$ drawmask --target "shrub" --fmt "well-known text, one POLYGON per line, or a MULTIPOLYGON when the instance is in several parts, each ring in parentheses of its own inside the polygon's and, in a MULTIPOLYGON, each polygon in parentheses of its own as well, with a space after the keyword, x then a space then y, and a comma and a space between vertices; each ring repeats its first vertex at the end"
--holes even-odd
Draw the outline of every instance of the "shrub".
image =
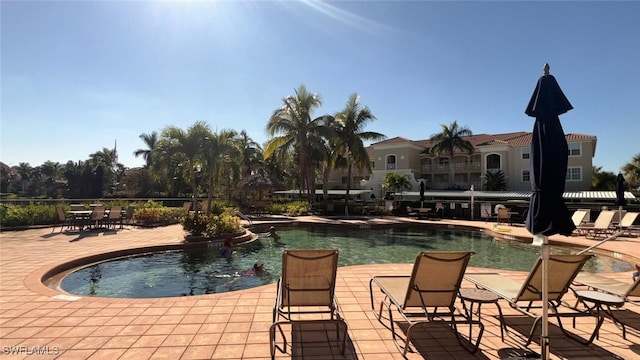
POLYGON ((209 216, 202 214, 191 213, 184 216, 181 221, 184 230, 194 236, 216 237, 231 234, 236 234, 241 230, 240 223, 240 218, 235 215, 235 209, 231 208, 226 208, 218 215, 213 214, 209 216))
POLYGON ((31 204, 25 205, 0 204, 0 223, 4 227, 12 227, 49 224, 55 223, 57 218, 54 205, 31 204))
POLYGON ((160 207, 143 205, 145 206, 136 209, 135 216, 137 224, 143 226, 152 226, 176 224, 179 223, 182 213, 182 209, 178 208, 160 207))
POLYGON ((273 203, 268 206, 267 211, 273 214, 284 214, 292 216, 296 216, 308 214, 310 210, 309 202, 305 201, 290 201, 292 202, 277 203, 273 203))

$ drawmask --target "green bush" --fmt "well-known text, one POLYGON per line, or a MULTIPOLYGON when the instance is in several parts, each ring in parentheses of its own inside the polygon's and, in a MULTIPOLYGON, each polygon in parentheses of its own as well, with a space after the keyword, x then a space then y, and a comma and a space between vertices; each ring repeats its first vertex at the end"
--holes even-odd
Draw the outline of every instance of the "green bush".
POLYGON ((14 227, 34 225, 38 225, 51 224, 55 223, 57 218, 54 205, 31 204, 25 205, 0 204, 0 223, 4 227, 14 227))
POLYGON ((306 201, 292 201, 290 202, 273 203, 268 206, 267 211, 273 214, 285 214, 290 216, 294 216, 305 215, 309 213, 310 209, 309 203, 306 201))
POLYGON ((183 229, 193 236, 217 237, 219 236, 238 233, 241 229, 240 224, 240 218, 235 215, 235 209, 231 208, 225 208, 220 215, 213 214, 209 216, 201 214, 190 213, 182 217, 181 224, 183 225, 183 229))
POLYGON ((136 209, 135 214, 136 224, 143 226, 155 226, 175 224, 180 223, 180 219, 182 215, 182 209, 178 208, 160 207, 143 205, 145 206, 136 209))

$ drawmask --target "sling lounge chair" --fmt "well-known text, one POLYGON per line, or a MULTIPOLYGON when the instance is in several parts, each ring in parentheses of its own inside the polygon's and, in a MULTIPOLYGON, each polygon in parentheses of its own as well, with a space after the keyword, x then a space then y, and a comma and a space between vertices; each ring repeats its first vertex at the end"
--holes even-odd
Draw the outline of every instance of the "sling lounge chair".
POLYGON ((300 325, 311 322, 322 322, 335 324, 337 337, 340 342, 340 327, 344 333, 341 342, 341 353, 344 354, 346 345, 347 325, 340 315, 338 305, 334 295, 339 251, 329 249, 327 250, 284 250, 282 254, 282 275, 277 284, 277 296, 273 311, 273 323, 269 328, 271 358, 275 358, 275 349, 278 348, 282 352, 286 352, 287 339, 282 328, 282 324, 300 325), (276 342, 276 329, 278 329, 284 341, 284 347, 280 348, 276 342))
MULTIPOLYGON (((615 295, 627 302, 635 304, 640 304, 638 300, 630 299, 640 297, 640 276, 632 283, 628 283, 591 273, 584 272, 580 272, 573 282, 577 285, 581 285, 586 286, 591 289, 615 295)), ((618 320, 607 307, 606 311, 609 317, 617 324, 621 327, 623 334, 623 338, 626 339, 626 326, 618 320)))
POLYGON ((594 239, 598 238, 600 235, 605 236, 612 232, 613 221, 616 211, 608 210, 602 210, 593 224, 589 223, 580 226, 576 228, 588 238, 590 237, 594 239))
POLYGON ((620 231, 629 236, 637 236, 640 232, 640 225, 634 225, 637 218, 640 213, 636 212, 627 212, 623 217, 619 224, 620 227, 620 231))
MULTIPOLYGON (((525 346, 531 342, 536 328, 542 319, 542 315, 532 310, 542 308, 542 259, 539 258, 523 283, 509 277, 494 273, 481 273, 465 275, 465 279, 473 283, 479 288, 485 289, 490 291, 509 303, 511 307, 528 316, 533 317, 534 321, 525 342, 525 346)), ((596 322, 596 327, 589 340, 585 341, 564 329, 561 317, 593 316, 587 312, 579 311, 562 300, 563 296, 567 293, 573 280, 586 262, 592 255, 582 255, 551 255, 548 264, 548 273, 554 275, 548 277, 548 303, 549 315, 557 318, 560 329, 569 337, 584 344, 588 344, 592 342, 598 331, 601 323, 596 322), (561 309, 568 310, 560 313, 561 309)), ((503 330, 509 334, 506 324, 501 323, 503 330)))
POLYGON ((373 276, 370 281, 370 289, 371 307, 378 320, 384 325, 391 330, 394 343, 405 357, 408 351, 414 352, 410 347, 412 335, 416 325, 426 324, 437 321, 443 321, 449 324, 459 342, 471 353, 477 350, 485 327, 478 321, 472 321, 469 315, 457 310, 454 304, 459 291, 461 282, 472 252, 422 252, 417 255, 411 275, 383 276, 373 276), (479 325, 480 330, 475 345, 470 338, 467 343, 457 330, 456 324, 479 325), (397 332, 393 317, 394 312, 399 313, 403 320, 409 324, 403 344, 399 342, 403 337, 397 332), (374 284, 385 295, 381 301, 377 313, 374 304, 374 284), (384 323, 383 308, 387 308, 389 325, 384 323))
POLYGON ((578 209, 573 213, 572 217, 572 221, 573 223, 576 227, 575 234, 578 235, 583 235, 585 234, 582 230, 581 232, 581 227, 584 227, 587 222, 589 214, 590 214, 590 210, 586 209, 578 209))

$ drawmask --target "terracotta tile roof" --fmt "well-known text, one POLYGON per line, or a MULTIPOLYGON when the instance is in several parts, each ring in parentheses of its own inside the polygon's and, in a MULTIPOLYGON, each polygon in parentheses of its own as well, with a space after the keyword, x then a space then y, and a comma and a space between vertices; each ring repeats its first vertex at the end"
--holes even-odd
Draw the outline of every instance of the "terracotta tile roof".
MULTIPOLYGON (((491 134, 475 134, 465 138, 472 143, 474 147, 483 146, 501 145, 520 146, 525 146, 531 144, 532 138, 532 132, 511 132, 513 133, 491 134)), ((412 140, 402 137, 395 137, 371 145, 390 144, 408 142, 427 148, 433 143, 428 139, 416 140, 412 140)), ((570 133, 565 135, 567 141, 590 140, 597 140, 596 136, 583 134, 570 133)))

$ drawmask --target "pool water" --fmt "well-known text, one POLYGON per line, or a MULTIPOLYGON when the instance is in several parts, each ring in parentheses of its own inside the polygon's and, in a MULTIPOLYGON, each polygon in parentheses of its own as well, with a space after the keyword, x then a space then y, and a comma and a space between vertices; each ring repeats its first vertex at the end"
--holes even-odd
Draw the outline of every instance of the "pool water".
MULTIPOLYGON (((279 241, 266 237, 249 244, 234 247, 232 256, 224 256, 219 249, 190 249, 152 253, 116 259, 91 265, 71 273, 64 278, 59 286, 68 293, 85 296, 135 298, 174 297, 226 292, 254 287, 274 282, 280 277, 282 249, 315 249, 328 248, 340 250, 339 266, 362 264, 403 263, 412 263, 419 251, 474 251, 469 266, 511 270, 530 271, 539 255, 539 248, 520 243, 498 240, 479 231, 431 229, 427 228, 417 229, 368 229, 360 230, 326 227, 294 227, 278 229, 279 241), (258 260, 264 261, 266 272, 257 275, 246 272, 258 260)), ((584 270, 592 272, 610 272, 631 270, 631 266, 624 262, 605 257, 597 257, 586 264, 584 270)), ((569 249, 552 247, 551 253, 572 253, 569 249)))

